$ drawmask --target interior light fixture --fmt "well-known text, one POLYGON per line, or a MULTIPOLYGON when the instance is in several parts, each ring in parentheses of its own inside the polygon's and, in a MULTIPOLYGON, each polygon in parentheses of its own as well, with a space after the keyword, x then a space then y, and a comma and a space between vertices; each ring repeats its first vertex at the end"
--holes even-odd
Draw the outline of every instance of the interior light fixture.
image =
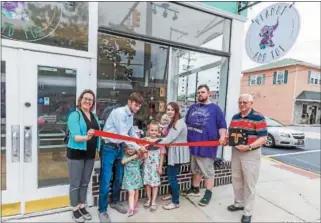
POLYGON ((154 15, 158 14, 157 13, 156 6, 154 6, 152 12, 153 10, 154 15))
POLYGON ((166 18, 168 14, 167 10, 165 8, 165 11, 163 13, 163 17, 166 18))
POLYGON ((174 20, 174 21, 178 19, 178 18, 176 11, 172 19, 174 20))

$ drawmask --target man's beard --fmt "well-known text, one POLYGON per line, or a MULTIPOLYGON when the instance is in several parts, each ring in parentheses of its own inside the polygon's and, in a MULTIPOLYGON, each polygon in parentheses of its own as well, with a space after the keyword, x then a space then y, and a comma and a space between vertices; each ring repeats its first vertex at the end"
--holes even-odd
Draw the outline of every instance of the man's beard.
POLYGON ((198 98, 198 101, 202 103, 206 102, 208 99, 208 97, 204 97, 206 98, 198 98))

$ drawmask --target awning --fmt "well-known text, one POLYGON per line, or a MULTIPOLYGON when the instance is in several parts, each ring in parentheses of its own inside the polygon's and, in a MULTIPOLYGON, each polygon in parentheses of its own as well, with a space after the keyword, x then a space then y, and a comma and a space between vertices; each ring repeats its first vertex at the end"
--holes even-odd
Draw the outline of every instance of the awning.
POLYGON ((308 91, 303 91, 296 97, 296 101, 306 101, 317 102, 321 102, 321 94, 320 92, 308 91))

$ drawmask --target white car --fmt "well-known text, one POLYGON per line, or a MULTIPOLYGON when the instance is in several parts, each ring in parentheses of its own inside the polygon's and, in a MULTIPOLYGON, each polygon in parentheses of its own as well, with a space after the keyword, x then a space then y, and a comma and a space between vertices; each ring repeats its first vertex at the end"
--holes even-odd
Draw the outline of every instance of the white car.
POLYGON ((304 132, 295 130, 290 128, 271 118, 267 117, 266 116, 266 121, 268 129, 268 134, 267 141, 265 144, 266 147, 273 147, 277 146, 282 147, 304 147, 305 145, 305 136, 304 132))

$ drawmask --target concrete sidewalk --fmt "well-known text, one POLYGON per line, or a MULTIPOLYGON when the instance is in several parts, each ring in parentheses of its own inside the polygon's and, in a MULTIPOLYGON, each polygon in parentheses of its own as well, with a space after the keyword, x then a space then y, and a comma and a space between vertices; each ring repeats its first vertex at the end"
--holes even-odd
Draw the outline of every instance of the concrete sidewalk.
MULTIPOLYGON (((320 222, 320 176, 316 174, 298 169, 263 157, 259 181, 257 187, 257 193, 255 207, 252 219, 252 222, 320 222)), ((126 215, 122 215, 111 209, 109 213, 113 222, 240 222, 242 212, 231 213, 227 210, 227 206, 233 203, 233 194, 232 185, 228 185, 213 188, 213 201, 206 207, 199 207, 197 204, 199 198, 189 198, 181 197, 181 208, 170 211, 165 211, 160 206, 166 203, 158 201, 158 209, 154 214, 142 208, 138 214, 130 218, 126 215)), ((71 218, 70 212, 65 212, 61 213, 37 217, 15 220, 11 220, 8 222, 73 222, 71 218)), ((90 222, 99 222, 96 206, 89 209, 94 218, 90 222)))

